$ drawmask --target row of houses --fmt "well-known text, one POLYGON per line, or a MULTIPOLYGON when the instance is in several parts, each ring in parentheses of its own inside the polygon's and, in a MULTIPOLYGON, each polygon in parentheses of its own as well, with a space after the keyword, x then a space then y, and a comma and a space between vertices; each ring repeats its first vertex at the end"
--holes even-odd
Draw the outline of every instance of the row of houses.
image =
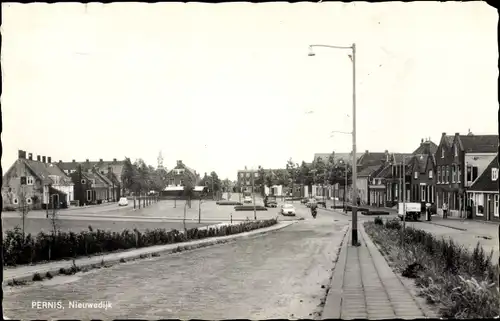
MULTIPOLYGON (((357 159, 358 176, 357 181, 358 194, 361 204, 382 207, 393 207, 400 201, 432 203, 436 208, 436 213, 443 216, 443 207, 445 203, 449 211, 448 216, 500 221, 499 214, 498 159, 499 139, 498 135, 475 135, 470 132, 465 136, 458 133, 451 135, 443 134, 438 146, 429 139, 421 140, 420 146, 411 154, 397 153, 371 153, 367 151, 357 159)), ((350 201, 352 194, 352 184, 347 184, 346 196, 350 201)), ((342 186, 338 186, 336 196, 342 198, 344 191, 342 186)), ((318 193, 324 194, 325 190, 318 193)))
MULTIPOLYGON (((437 145, 429 139, 421 139, 420 143, 412 153, 378 152, 365 151, 356 155, 358 200, 363 205, 382 207, 394 207, 399 201, 432 203, 438 215, 443 215, 444 203, 449 210, 448 216, 466 217, 484 220, 499 220, 498 158, 499 140, 498 135, 475 135, 470 132, 464 136, 459 133, 452 135, 442 134, 439 144, 437 145)), ((290 195, 302 197, 321 197, 352 201, 352 183, 349 179, 347 184, 300 186, 289 187, 273 186, 270 191, 266 186, 265 194, 290 195)), ((326 163, 332 156, 335 164, 352 164, 352 153, 316 153, 313 160, 321 159, 326 163)), ((245 169, 238 171, 238 185, 251 191, 252 177, 257 180, 259 172, 245 169)), ((255 186, 257 192, 261 186, 255 186)))
MULTIPOLYGON (((41 156, 34 158, 33 154, 19 149, 18 158, 10 168, 3 174, 2 189, 3 209, 14 209, 23 204, 30 204, 33 209, 43 209, 48 208, 50 204, 58 204, 63 207, 71 205, 87 205, 118 201, 121 197, 130 195, 130 191, 125 188, 123 181, 123 176, 125 168, 125 160, 119 160, 105 161, 101 159, 97 161, 86 160, 82 162, 75 161, 67 162, 60 161, 53 163, 51 157, 41 156)), ((168 195, 177 193, 183 189, 184 182, 188 179, 196 185, 200 180, 199 173, 184 165, 182 161, 177 161, 177 165, 166 174, 166 188, 162 191, 157 191, 168 195)))

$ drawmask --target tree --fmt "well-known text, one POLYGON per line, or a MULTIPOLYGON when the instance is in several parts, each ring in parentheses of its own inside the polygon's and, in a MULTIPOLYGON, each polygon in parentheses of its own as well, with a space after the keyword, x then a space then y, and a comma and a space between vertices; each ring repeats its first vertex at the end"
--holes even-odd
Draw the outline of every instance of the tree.
POLYGON ((273 171, 269 170, 265 175, 264 179, 265 183, 265 184, 269 189, 271 195, 273 195, 272 186, 276 184, 275 183, 274 175, 273 171))
POLYGON ((286 165, 286 169, 288 173, 288 177, 291 187, 290 185, 292 192, 292 197, 294 190, 294 186, 297 182, 297 180, 299 176, 299 171, 300 169, 299 164, 294 163, 292 159, 293 158, 289 158, 286 165))
POLYGON ((125 157, 124 165, 122 173, 122 176, 123 188, 129 191, 138 191, 140 188, 140 184, 138 184, 138 172, 136 166, 133 165, 128 157, 125 157))
POLYGON ((194 186, 195 188, 194 182, 191 177, 192 176, 186 175, 185 174, 184 179, 183 193, 186 198, 186 205, 188 205, 190 209, 191 207, 191 201, 194 194, 194 186))
POLYGON ((259 186, 261 191, 261 195, 264 196, 265 194, 265 188, 264 188, 266 183, 265 180, 266 173, 263 167, 259 165, 257 170, 258 176, 256 180, 254 181, 254 185, 259 186))
POLYGON ((32 204, 32 200, 31 198, 27 196, 27 194, 25 190, 25 186, 24 184, 21 188, 18 199, 19 201, 18 207, 18 211, 21 213, 22 221, 22 225, 23 241, 25 237, 25 224, 26 218, 30 210, 30 208, 32 204))

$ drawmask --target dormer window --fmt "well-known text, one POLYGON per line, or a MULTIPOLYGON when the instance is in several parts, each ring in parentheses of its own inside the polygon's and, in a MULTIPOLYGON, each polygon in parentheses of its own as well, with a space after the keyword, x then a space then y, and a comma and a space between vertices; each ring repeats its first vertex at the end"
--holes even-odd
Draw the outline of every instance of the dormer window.
POLYGON ((443 148, 441 151, 441 158, 444 158, 445 153, 443 148))
POLYGON ((32 176, 27 176, 26 181, 27 183, 25 184, 29 185, 33 185, 34 183, 34 177, 32 176))
POLYGON ((492 181, 497 181, 498 179, 498 168, 492 168, 492 170, 491 177, 492 181))

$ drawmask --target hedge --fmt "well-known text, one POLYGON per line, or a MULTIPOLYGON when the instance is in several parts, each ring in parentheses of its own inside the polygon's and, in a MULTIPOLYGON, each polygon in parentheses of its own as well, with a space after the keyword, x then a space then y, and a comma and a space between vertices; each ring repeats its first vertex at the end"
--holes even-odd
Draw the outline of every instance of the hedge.
POLYGON ((236 201, 229 201, 226 200, 222 201, 217 201, 216 204, 219 205, 244 205, 240 202, 236 201))
POLYGON ((253 211, 254 209, 257 211, 266 211, 268 210, 265 206, 255 205, 257 206, 251 205, 240 205, 234 207, 235 211, 253 211))
POLYGON ((438 238, 428 232, 411 227, 405 227, 403 246, 401 242, 401 223, 399 218, 385 221, 378 217, 374 221, 365 223, 366 231, 392 263, 396 270, 404 276, 414 278, 416 284, 420 289, 420 294, 426 298, 428 303, 437 305, 441 317, 462 319, 491 318, 500 315, 500 294, 498 285, 499 266, 491 261, 493 251, 489 254, 485 253, 479 242, 472 251, 455 243, 450 239, 438 238))
POLYGON ((73 258, 108 252, 159 245, 171 244, 210 237, 222 236, 235 234, 271 226, 277 223, 277 219, 269 219, 260 221, 244 222, 237 225, 214 227, 207 229, 189 229, 184 233, 174 229, 169 231, 160 228, 152 230, 147 229, 142 233, 136 229, 132 231, 125 229, 122 233, 100 230, 94 230, 89 225, 89 230, 78 233, 60 231, 55 234, 41 232, 35 237, 28 233, 23 240, 23 233, 19 227, 6 231, 3 243, 4 266, 10 266, 73 258))

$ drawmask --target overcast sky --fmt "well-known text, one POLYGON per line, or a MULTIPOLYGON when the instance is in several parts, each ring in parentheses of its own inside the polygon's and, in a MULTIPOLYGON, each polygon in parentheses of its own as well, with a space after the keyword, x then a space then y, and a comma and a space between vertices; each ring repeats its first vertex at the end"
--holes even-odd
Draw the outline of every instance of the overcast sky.
POLYGON ((410 152, 417 148, 422 137, 430 137, 438 145, 442 132, 455 133, 498 134, 497 11, 483 2, 354 3, 280 3, 238 3, 219 4, 181 3, 145 4, 135 3, 95 4, 2 4, 3 142, 2 168, 5 172, 16 158, 18 149, 63 160, 143 158, 148 164, 155 165, 159 150, 163 151, 165 167, 172 168, 178 159, 200 172, 215 170, 222 177, 236 179, 236 171, 246 166, 284 167, 288 158, 311 161, 316 152, 349 152, 352 148, 351 136, 340 134, 330 137, 330 131, 352 131, 352 66, 346 50, 316 49, 316 57, 308 57, 308 44, 357 45, 357 150, 410 152))

